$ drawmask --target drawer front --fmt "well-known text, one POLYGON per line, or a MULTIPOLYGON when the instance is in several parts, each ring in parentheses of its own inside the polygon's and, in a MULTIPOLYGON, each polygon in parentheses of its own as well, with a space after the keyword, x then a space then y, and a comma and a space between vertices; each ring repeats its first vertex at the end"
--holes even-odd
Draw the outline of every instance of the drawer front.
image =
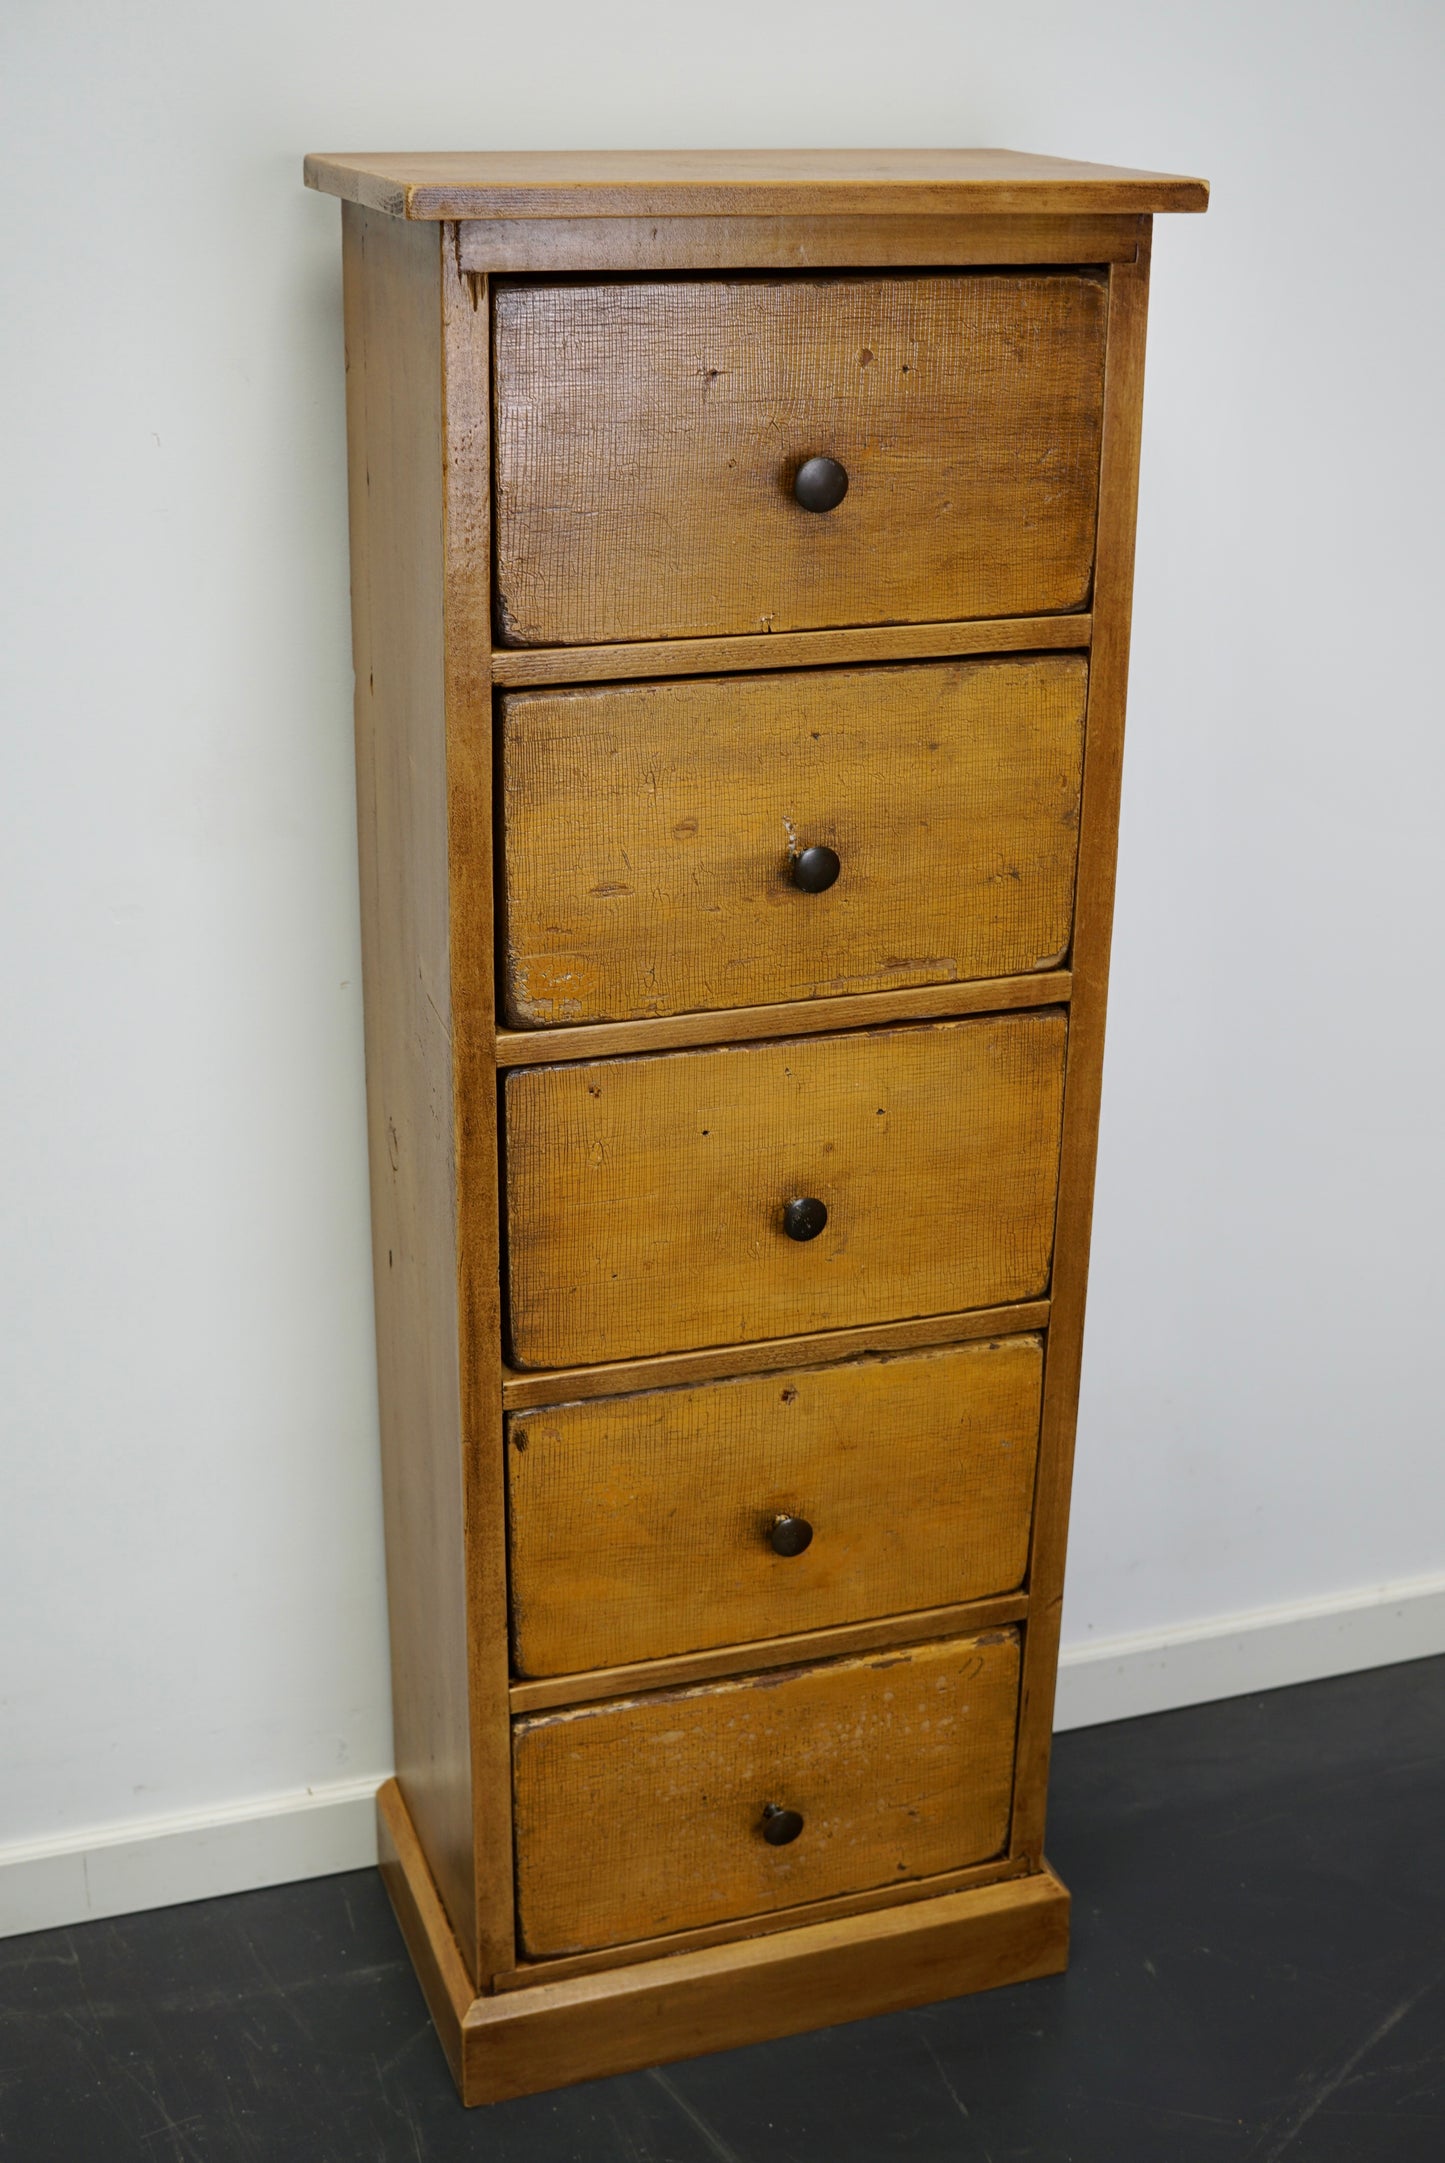
POLYGON ((1070 938, 1088 670, 1082 656, 1058 655, 517 693, 504 700, 502 737, 505 814, 505 995, 509 1020, 521 1026, 620 1019, 1009 974, 1058 964, 1070 938), (807 891, 792 876, 799 853, 816 845, 834 851, 842 868, 827 890, 807 891))
POLYGON ((1090 589, 1101 430, 1106 288, 1100 275, 1073 272, 500 286, 495 304, 497 598, 500 635, 506 644, 595 642, 1037 613, 1081 608, 1090 589), (847 495, 830 511, 805 510, 793 495, 799 465, 821 455, 846 468, 847 495))
POLYGON ((574 1672, 852 1622, 1011 1591, 1023 1581, 1027 1558, 1043 1362, 1041 1339, 1027 1336, 922 1353, 786 1372, 512 1415, 507 1426, 514 1661, 526 1677, 574 1672))
POLYGON ((512 1355, 525 1367, 582 1364, 1038 1298, 1049 1284, 1067 1023, 1050 1010, 835 1036, 511 1071, 504 1085, 512 1355), (814 1237, 789 1236, 784 1212, 800 1201, 823 1204, 828 1220, 814 1237))
POLYGON ((613 1945, 965 1867, 1000 1853, 1007 1840, 1019 1685, 1019 1640, 1012 1630, 927 1644, 822 1666, 521 1719, 513 1726, 518 1927, 527 1954, 553 1955, 613 1945), (775 1846, 763 1835, 768 1807, 802 1817, 797 1837, 775 1846))

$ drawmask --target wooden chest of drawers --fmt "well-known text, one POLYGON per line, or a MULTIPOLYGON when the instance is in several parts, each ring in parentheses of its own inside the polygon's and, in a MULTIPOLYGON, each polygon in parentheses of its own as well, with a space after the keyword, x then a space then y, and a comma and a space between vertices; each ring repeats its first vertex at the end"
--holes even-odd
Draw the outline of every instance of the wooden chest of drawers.
POLYGON ((377 1315, 398 1776, 379 1797, 383 1870, 464 2098, 483 2101, 1058 1970, 1067 1956, 1067 1898, 1041 1849, 1105 1018, 1151 213, 1204 208, 1202 182, 995 152, 313 158, 307 179, 343 198, 362 905, 377 1315))

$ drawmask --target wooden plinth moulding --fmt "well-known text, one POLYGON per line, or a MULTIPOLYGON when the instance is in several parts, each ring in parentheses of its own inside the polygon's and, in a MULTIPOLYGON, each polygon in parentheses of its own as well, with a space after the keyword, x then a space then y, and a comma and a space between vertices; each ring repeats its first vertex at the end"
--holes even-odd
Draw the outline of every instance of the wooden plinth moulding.
POLYGON ((377 1800, 382 1873, 460 2092, 466 2104, 500 2101, 559 2086, 1059 1973, 1067 1963, 1069 1894, 1047 1866, 1025 1877, 588 1974, 547 1982, 544 1969, 524 1987, 473 1997, 469 1975, 394 1780, 386 1783, 377 1800))
POLYGON ((373 1236, 396 1768, 378 1800, 383 1875, 464 2101, 478 2104, 1061 1971, 1070 1903, 1042 1851, 1099 1110, 1127 665, 1152 216, 1206 207, 1201 181, 996 151, 314 157, 308 183, 342 198, 361 898, 373 1236))

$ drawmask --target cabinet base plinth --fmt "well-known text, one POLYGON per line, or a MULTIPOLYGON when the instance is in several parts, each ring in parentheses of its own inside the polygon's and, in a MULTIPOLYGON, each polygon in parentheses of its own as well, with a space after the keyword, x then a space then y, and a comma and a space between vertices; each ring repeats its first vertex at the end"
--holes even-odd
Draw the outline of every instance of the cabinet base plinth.
POLYGON ((469 2105, 502 2100, 1061 1972, 1068 1961, 1069 1894, 1047 1866, 1035 1875, 549 1983, 476 1997, 395 1780, 378 1794, 380 1867, 463 2101, 469 2105))

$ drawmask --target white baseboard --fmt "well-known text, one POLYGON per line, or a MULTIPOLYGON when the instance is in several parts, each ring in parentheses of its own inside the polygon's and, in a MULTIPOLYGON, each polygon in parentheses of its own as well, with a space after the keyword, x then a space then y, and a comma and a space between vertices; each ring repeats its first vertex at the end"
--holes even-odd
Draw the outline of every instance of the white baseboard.
POLYGON ((159 1816, 55 1839, 0 1846, 0 1937, 69 1925, 374 1865, 377 1859, 375 1796, 387 1773, 190 1813, 159 1816))
POLYGON ((1367 1588, 1315 1600, 1225 1615, 1176 1628, 1066 1645, 1061 1655, 1055 1721, 1056 1731, 1104 1723, 1244 1694, 1252 1694, 1346 1673, 1445 1653, 1445 1574, 1367 1588))
MULTIPOLYGON (((0 1937, 56 1927, 375 1865, 374 1796, 386 1773, 367 1777, 194 1813, 153 1818, 59 1838, 0 1847, 0 1937)), ((1376 1587, 1315 1601, 1223 1616, 1184 1627, 1067 1646, 1061 1659, 1056 1725, 1061 1730, 1135 1717, 1240 1694, 1251 1694, 1361 1669, 1445 1653, 1445 1575, 1376 1587)))

